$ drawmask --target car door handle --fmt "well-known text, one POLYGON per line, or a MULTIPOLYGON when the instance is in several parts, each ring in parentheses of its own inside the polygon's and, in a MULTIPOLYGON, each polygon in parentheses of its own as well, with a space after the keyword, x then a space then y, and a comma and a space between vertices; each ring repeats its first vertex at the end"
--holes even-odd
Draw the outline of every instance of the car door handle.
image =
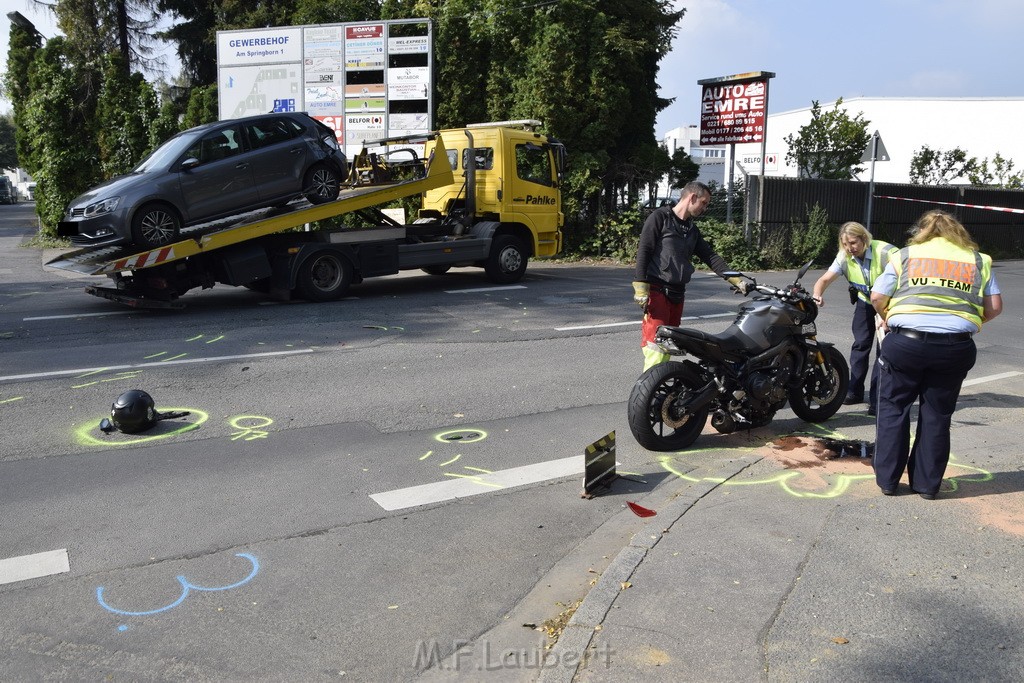
POLYGON ((302 148, 300 147, 294 147, 289 150, 290 155, 291 154, 298 154, 302 152, 302 148))
POLYGON ((241 162, 235 165, 236 170, 237 169, 244 169, 249 167, 249 163, 247 162, 241 162))

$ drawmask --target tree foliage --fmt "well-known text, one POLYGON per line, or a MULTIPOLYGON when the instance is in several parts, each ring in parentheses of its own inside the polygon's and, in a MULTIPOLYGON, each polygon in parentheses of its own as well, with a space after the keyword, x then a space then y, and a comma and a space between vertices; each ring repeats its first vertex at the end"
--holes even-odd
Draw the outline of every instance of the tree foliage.
POLYGON ((46 234, 53 235, 66 206, 76 196, 99 178, 99 151, 96 139, 94 102, 85 92, 86 82, 69 58, 71 51, 63 37, 48 39, 45 46, 39 49, 30 69, 29 94, 24 113, 25 132, 33 142, 28 167, 37 185, 36 194, 37 212, 46 234))
POLYGON ((32 172, 32 140, 27 133, 25 113, 25 106, 31 92, 29 80, 29 72, 36 53, 42 45, 41 35, 37 31, 33 31, 11 22, 9 37, 9 48, 7 58, 7 70, 4 80, 4 87, 7 97, 12 103, 12 122, 15 127, 15 135, 16 155, 21 166, 32 172))
POLYGON ((938 185, 946 185, 957 179, 966 177, 973 172, 977 164, 976 157, 969 157, 965 151, 959 148, 955 148, 944 152, 939 149, 931 149, 928 145, 924 145, 912 156, 909 175, 911 184, 938 185))
POLYGON ((991 186, 1008 189, 1024 189, 1024 172, 1013 172, 1014 166, 1014 161, 1002 157, 997 151, 993 158, 991 168, 987 157, 973 167, 967 174, 972 185, 991 186))
POLYGON ((18 158, 16 149, 15 128, 11 115, 0 115, 0 170, 7 169, 14 169, 18 167, 18 158))
POLYGON ((832 111, 822 112, 819 101, 813 101, 811 109, 811 121, 799 129, 797 133, 786 136, 784 140, 789 148, 786 157, 787 163, 796 164, 800 177, 844 180, 850 180, 865 169, 858 165, 870 139, 867 128, 870 122, 864 119, 862 112, 851 118, 844 109, 839 109, 843 101, 840 97, 832 111))

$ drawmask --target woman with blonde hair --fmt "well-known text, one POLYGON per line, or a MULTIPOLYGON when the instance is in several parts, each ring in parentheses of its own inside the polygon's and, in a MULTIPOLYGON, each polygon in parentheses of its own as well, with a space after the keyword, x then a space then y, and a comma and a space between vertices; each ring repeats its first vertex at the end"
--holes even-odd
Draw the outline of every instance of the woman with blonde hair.
POLYGON ((908 245, 892 256, 872 289, 871 300, 889 333, 881 346, 875 451, 873 465, 878 486, 884 495, 894 495, 905 469, 908 473, 910 489, 929 501, 936 497, 949 459, 951 420, 965 376, 975 364, 977 353, 973 335, 1002 312, 1001 294, 992 271, 991 257, 978 251, 978 247, 962 224, 945 211, 931 210, 920 217, 908 245), (911 409, 917 401, 919 405, 916 435, 911 449, 910 442, 911 409))
MULTIPOLYGON (((841 275, 848 279, 851 304, 855 306, 852 327, 854 339, 850 354, 850 383, 844 403, 849 405, 863 402, 872 345, 878 358, 878 344, 874 341, 876 332, 875 313, 870 301, 871 286, 883 271, 888 261, 888 255, 898 249, 894 246, 881 240, 874 239, 864 226, 851 220, 840 227, 838 236, 839 252, 828 270, 815 283, 812 294, 819 306, 824 306, 823 293, 841 275)), ((870 381, 868 415, 875 415, 877 379, 877 362, 870 381)))

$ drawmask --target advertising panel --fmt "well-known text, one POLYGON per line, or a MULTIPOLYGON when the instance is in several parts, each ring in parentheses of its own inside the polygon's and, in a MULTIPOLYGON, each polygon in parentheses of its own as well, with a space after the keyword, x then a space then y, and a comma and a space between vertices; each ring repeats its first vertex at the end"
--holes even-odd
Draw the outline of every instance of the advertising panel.
POLYGON ((431 24, 423 19, 333 24, 217 32, 219 115, 222 119, 279 111, 305 111, 333 128, 346 146, 384 137, 390 129, 400 134, 429 131, 432 117, 431 24))
POLYGON ((749 74, 697 81, 702 85, 700 140, 700 145, 715 145, 735 143, 755 143, 764 141, 768 93, 768 79, 774 75, 766 72, 753 72, 749 74))
POLYGON ((292 65, 242 66, 221 68, 219 72, 219 119, 236 118, 276 111, 303 111, 305 107, 303 100, 303 91, 301 81, 301 63, 292 65))
POLYGON ((345 30, 345 65, 347 70, 383 69, 386 61, 385 50, 384 25, 368 25, 348 26, 345 30))

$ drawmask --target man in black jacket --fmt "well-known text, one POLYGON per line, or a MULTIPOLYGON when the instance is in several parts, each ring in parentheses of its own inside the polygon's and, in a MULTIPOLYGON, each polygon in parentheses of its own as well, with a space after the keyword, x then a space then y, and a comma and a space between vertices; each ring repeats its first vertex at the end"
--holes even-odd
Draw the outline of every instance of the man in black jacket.
MULTIPOLYGON (((634 287, 634 301, 640 305, 645 314, 642 324, 642 347, 645 371, 669 358, 653 341, 659 325, 678 326, 681 320, 685 296, 685 288, 694 270, 692 258, 695 254, 718 275, 731 270, 725 260, 717 254, 703 237, 693 221, 705 211, 711 198, 709 186, 693 180, 683 188, 681 198, 675 205, 659 208, 650 214, 643 226, 637 253, 634 287)), ((734 277, 728 280, 740 293, 746 293, 747 282, 734 277)))

